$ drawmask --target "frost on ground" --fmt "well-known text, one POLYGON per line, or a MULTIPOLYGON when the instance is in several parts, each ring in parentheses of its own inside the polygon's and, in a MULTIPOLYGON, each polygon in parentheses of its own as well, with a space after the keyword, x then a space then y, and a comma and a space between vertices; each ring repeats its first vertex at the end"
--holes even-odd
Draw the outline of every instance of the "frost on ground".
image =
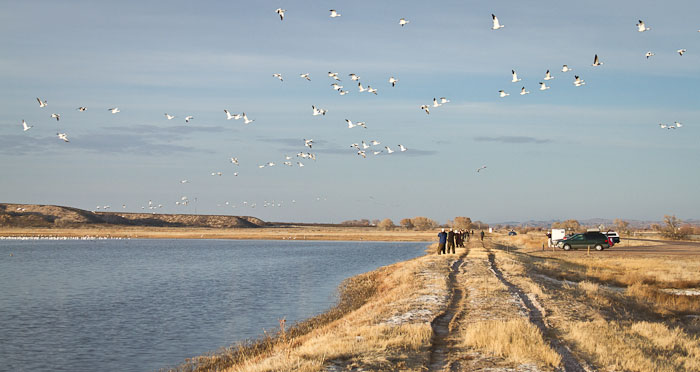
POLYGON ((434 266, 430 265, 424 270, 420 272, 416 275, 417 279, 426 283, 421 290, 410 297, 396 302, 392 304, 401 309, 408 309, 399 314, 394 314, 379 324, 386 325, 398 326, 406 324, 412 324, 421 323, 428 324, 432 322, 447 305, 449 298, 449 294, 446 287, 435 284, 433 282, 444 282, 444 276, 440 273, 430 270, 434 266))

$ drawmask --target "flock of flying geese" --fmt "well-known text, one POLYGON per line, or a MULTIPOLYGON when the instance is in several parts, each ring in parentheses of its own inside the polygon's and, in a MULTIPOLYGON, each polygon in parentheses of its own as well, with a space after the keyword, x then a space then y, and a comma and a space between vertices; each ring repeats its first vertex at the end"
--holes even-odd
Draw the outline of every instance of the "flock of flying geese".
MULTIPOLYGON (((546 70, 543 82, 539 82, 539 91, 545 91, 551 88, 545 82, 554 79, 549 70, 546 70)), ((497 17, 492 13, 492 19, 493 23, 492 30, 497 30, 504 27, 499 21, 497 17)), ((651 30, 641 19, 636 25, 639 33, 651 30)), ((578 75, 574 75, 573 85, 576 87, 580 87, 586 84, 584 80, 578 75)), ((660 128, 665 129, 674 129, 683 127, 682 123, 674 122, 674 125, 659 124, 660 128)), ((603 65, 596 53, 591 66, 596 67, 603 65)), ((511 70, 512 77, 511 82, 516 83, 521 81, 515 70, 511 70)), ((511 95, 504 90, 499 90, 499 97, 504 98, 511 95)), ((522 97, 523 96, 531 93, 523 86, 519 93, 522 97)), ((574 70, 565 64, 562 67, 561 72, 569 72, 574 70)), ((688 51, 685 49, 679 49, 676 51, 681 57, 688 51)), ((655 55, 653 51, 649 51, 644 54, 647 59, 655 55)), ((429 113, 426 105, 420 107, 429 113)))
MULTIPOLYGON (((368 149, 374 156, 385 152, 390 155, 396 151, 386 145, 383 149, 378 149, 379 141, 375 140, 363 141, 349 145, 357 151, 357 155, 366 158, 368 149)), ((348 76, 353 83, 357 82, 358 93, 369 93, 377 95, 379 90, 369 85, 363 86, 360 76, 352 72, 348 76)), ((335 81, 330 85, 332 89, 342 96, 349 93, 340 82, 339 73, 329 71, 327 76, 335 81)), ((438 108, 450 102, 445 96, 438 99, 434 98, 432 104, 424 104, 419 107, 427 114, 430 114, 430 109, 438 108)), ((245 125, 255 122, 244 113, 232 113, 225 109, 226 120, 242 120, 245 125)), ((545 91, 552 88, 546 83, 555 78, 550 71, 546 70, 543 81, 539 82, 539 91, 545 91)), ((366 123, 344 119, 349 129, 358 127, 367 128, 366 123)), ((505 27, 494 13, 492 16, 492 30, 498 30, 505 27)), ((312 116, 325 116, 328 110, 312 105, 312 116)), ((638 33, 646 32, 652 30, 640 19, 636 25, 638 33)), ((297 158, 316 160, 316 155, 309 152, 298 152, 297 158)), ((659 124, 661 129, 675 129, 683 127, 682 123, 676 121, 673 125, 659 124)), ((574 75, 573 85, 579 88, 587 83, 578 75, 574 75)), ((517 83, 522 80, 515 70, 511 70, 511 83, 517 83)), ((603 65, 598 55, 595 54, 591 66, 596 67, 603 65)), ((275 12, 279 15, 281 21, 284 21, 286 10, 278 7, 275 12)), ((62 141, 69 142, 68 135, 59 131, 56 135, 62 141)), ((396 87, 399 80, 392 75, 388 80, 391 87, 396 87)), ((340 13, 332 8, 328 17, 333 18, 341 17, 340 13)), ((304 139, 304 146, 311 149, 313 145, 313 139, 304 139)), ((404 18, 400 18, 398 23, 402 28, 411 23, 404 18)), ((48 106, 48 102, 37 97, 39 107, 44 108, 48 106)), ((311 82, 311 74, 302 72, 299 77, 311 82)), ((23 131, 29 131, 33 126, 22 120, 23 131)), ((561 68, 562 73, 572 72, 572 68, 565 64, 561 68)), ((281 73, 274 73, 271 75, 283 83, 284 79, 281 73)), ((284 165, 293 166, 290 155, 285 157, 284 165)), ((499 90, 499 97, 504 98, 511 95, 504 90, 499 90)), ((524 85, 518 94, 523 95, 531 94, 524 85)), ((56 119, 57 122, 61 120, 61 113, 52 113, 51 118, 56 119)), ((268 162, 258 166, 262 168, 274 166, 275 162, 268 162)), ((118 107, 108 109, 113 115, 121 112, 118 107)), ((166 113, 164 115, 167 120, 173 120, 177 116, 166 113)), ((193 115, 184 116, 185 124, 194 119, 193 115)), ((651 50, 644 54, 647 59, 656 55, 651 50)), ((399 143, 398 148, 401 153, 407 151, 406 147, 399 143)), ((240 165, 237 158, 231 157, 230 162, 235 165, 240 165)), ((686 53, 687 49, 677 49, 677 53, 682 56, 686 53)), ((190 201, 184 198, 176 203, 186 205, 190 201)), ((211 172, 211 176, 222 176, 222 171, 211 172)), ((75 109, 80 112, 85 112, 87 107, 82 106, 75 109)), ((302 167, 305 165, 300 161, 296 161, 297 166, 302 167)), ((486 169, 485 165, 475 171, 479 172, 486 169)), ((158 208, 149 202, 149 208, 158 208)), ((186 183, 190 181, 184 180, 180 183, 186 183)), ((239 174, 235 171, 234 176, 239 174)))

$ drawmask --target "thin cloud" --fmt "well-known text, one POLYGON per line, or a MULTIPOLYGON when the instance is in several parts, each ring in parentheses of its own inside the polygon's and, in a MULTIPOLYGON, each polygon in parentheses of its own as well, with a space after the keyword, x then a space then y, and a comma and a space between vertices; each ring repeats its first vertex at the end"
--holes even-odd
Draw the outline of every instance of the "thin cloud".
POLYGON ((474 137, 474 141, 481 142, 495 142, 513 144, 531 144, 529 143, 538 144, 549 143, 553 141, 549 139, 544 139, 526 136, 500 136, 492 137, 484 136, 474 137))

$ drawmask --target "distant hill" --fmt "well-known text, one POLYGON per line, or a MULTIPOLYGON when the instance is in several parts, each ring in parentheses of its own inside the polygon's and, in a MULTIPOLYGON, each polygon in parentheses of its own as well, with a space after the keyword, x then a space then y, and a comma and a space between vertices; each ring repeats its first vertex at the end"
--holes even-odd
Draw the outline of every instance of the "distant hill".
POLYGON ((129 226, 176 227, 244 228, 258 228, 268 225, 263 221, 255 217, 243 216, 169 214, 130 213, 108 212, 93 212, 70 207, 48 205, 14 204, 0 203, 0 227, 31 227, 54 228, 88 227, 92 225, 129 226))
MULTIPOLYGON (((490 223, 491 226, 495 226, 499 225, 506 226, 523 226, 549 228, 554 223, 563 221, 561 220, 553 219, 551 220, 530 220, 522 222, 518 221, 513 221, 490 223)), ((584 226, 596 226, 603 225, 609 227, 614 227, 613 219, 595 218, 588 219, 578 219, 579 223, 584 226)), ((629 223, 631 228, 647 228, 654 224, 663 224, 662 220, 645 220, 623 219, 629 223)), ((700 221, 695 219, 689 219, 687 220, 683 220, 684 223, 688 223, 692 225, 696 225, 700 224, 700 221)))

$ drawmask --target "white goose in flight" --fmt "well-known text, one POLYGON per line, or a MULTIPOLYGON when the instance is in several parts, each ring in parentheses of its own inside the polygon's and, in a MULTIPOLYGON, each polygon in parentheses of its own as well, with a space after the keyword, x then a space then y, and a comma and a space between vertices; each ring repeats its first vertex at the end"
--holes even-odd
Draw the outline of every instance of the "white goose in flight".
POLYGON ((504 25, 500 24, 498 19, 493 13, 492 15, 492 19, 493 23, 492 30, 497 30, 504 27, 504 25))
POLYGON ((597 54, 595 54, 593 64, 592 62, 592 66, 596 67, 598 66, 600 66, 604 63, 600 62, 599 58, 597 54))
POLYGON ((33 128, 33 126, 29 126, 24 119, 23 121, 22 119, 23 131, 27 131, 31 128, 33 128))
POLYGON ((56 113, 52 113, 51 116, 51 117, 56 119, 58 122, 60 119, 60 114, 56 113))
POLYGON ((227 116, 227 120, 236 119, 234 120, 238 120, 243 116, 240 114, 231 114, 228 110, 224 109, 224 113, 225 112, 227 116))
POLYGON ((547 70, 545 75, 544 80, 546 80, 546 81, 554 79, 555 78, 551 75, 550 70, 547 70))
POLYGON ((58 138, 64 141, 65 142, 70 142, 68 138, 66 133, 57 133, 58 138))
POLYGON ((499 90, 499 97, 502 98, 503 98, 510 95, 511 94, 507 93, 503 90, 499 90))
POLYGON ((165 114, 164 114, 167 120, 173 120, 171 119, 175 118, 175 116, 167 114, 166 112, 165 114))
POLYGON ((113 114, 119 113, 120 111, 121 110, 117 107, 113 108, 108 109, 108 111, 109 111, 113 114))
POLYGON ((242 117, 244 121, 244 124, 249 124, 255 121, 254 119, 249 119, 245 113, 246 112, 242 113, 242 117))
POLYGON ((645 23, 641 20, 638 21, 640 22, 636 25, 638 29, 638 32, 644 32, 652 29, 647 27, 646 27, 645 23))
POLYGON ((277 10, 276 8, 276 13, 280 16, 280 20, 282 21, 284 20, 284 16, 286 11, 285 9, 278 8, 277 10))
POLYGON ((333 18, 339 17, 342 15, 335 10, 336 9, 331 9, 330 12, 330 17, 333 18))
POLYGON ((41 99, 37 97, 38 98, 36 98, 39 103, 40 107, 41 108, 46 107, 48 105, 46 100, 42 101, 41 99))
POLYGON ((510 80, 514 83, 521 81, 520 77, 519 79, 517 75, 517 74, 513 69, 512 71, 512 80, 510 80))

